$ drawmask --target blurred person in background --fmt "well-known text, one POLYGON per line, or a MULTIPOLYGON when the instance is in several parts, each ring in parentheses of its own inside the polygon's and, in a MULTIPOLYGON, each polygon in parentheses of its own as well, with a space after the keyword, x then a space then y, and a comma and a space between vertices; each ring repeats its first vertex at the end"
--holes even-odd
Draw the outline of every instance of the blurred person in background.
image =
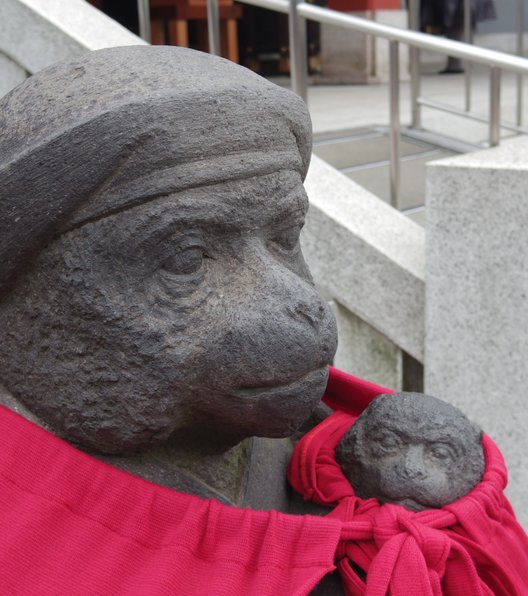
MULTIPOLYGON (((464 0, 421 0, 420 20, 422 31, 443 35, 449 39, 464 41, 464 0)), ((471 0, 470 4, 471 10, 471 32, 475 31, 476 23, 497 18, 493 0, 471 0)), ((445 69, 439 74, 454 74, 464 72, 462 62, 459 58, 449 57, 445 69)))

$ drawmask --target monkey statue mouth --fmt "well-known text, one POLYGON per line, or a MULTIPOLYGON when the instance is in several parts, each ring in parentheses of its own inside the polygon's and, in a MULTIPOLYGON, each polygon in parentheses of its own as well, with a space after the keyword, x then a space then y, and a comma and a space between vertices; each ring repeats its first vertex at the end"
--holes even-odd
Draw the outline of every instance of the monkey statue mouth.
POLYGON ((272 383, 253 387, 244 387, 233 392, 235 397, 249 404, 254 403, 259 427, 254 434, 258 436, 265 436, 277 438, 291 435, 305 422, 320 401, 326 387, 329 374, 328 367, 324 366, 306 374, 289 383, 276 385, 272 383))
POLYGON ((258 386, 246 387, 234 391, 236 396, 244 398, 263 398, 281 396, 288 394, 299 393, 306 389, 306 385, 319 384, 324 377, 325 384, 328 378, 328 371, 327 367, 322 367, 306 374, 289 383, 277 385, 273 385, 272 382, 258 386))
POLYGON ((425 510, 436 507, 433 505, 425 504, 421 502, 415 498, 410 497, 406 497, 390 498, 384 495, 380 495, 378 498, 381 502, 389 504, 399 505, 404 507, 409 510, 416 512, 425 510))

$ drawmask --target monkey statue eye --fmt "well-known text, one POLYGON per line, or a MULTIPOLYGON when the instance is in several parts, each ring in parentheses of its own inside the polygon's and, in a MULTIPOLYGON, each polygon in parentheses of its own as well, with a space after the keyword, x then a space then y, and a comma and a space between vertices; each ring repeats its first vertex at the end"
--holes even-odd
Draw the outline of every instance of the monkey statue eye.
POLYGON ((203 263, 204 253, 202 248, 197 246, 191 246, 189 247, 181 248, 173 255, 168 258, 163 262, 161 268, 165 271, 177 275, 190 275, 197 272, 201 269, 203 263))
POLYGON ((376 451, 387 454, 396 452, 400 450, 402 446, 402 441, 400 437, 396 434, 390 431, 387 431, 382 434, 378 435, 372 438, 372 443, 376 451))
POLYGON ((456 461, 456 455, 453 451, 447 444, 443 443, 433 443, 427 446, 427 453, 434 459, 438 461, 448 463, 456 461))
POLYGON ((302 226, 298 224, 278 231, 272 238, 272 242, 281 249, 288 252, 293 252, 299 245, 299 239, 300 233, 302 226))

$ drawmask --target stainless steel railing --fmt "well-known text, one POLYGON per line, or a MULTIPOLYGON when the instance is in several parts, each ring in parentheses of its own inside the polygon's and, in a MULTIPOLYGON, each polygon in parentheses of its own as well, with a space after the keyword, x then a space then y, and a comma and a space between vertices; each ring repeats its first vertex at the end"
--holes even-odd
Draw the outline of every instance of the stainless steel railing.
POLYGON ((150 13, 150 7, 149 0, 137 0, 137 7, 139 26, 139 31, 140 37, 149 43, 151 43, 150 13))
MULTIPOLYGON (((420 97, 419 51, 424 49, 459 58, 468 62, 485 65, 490 68, 489 101, 489 146, 499 145, 501 127, 500 112, 501 70, 515 73, 520 77, 528 73, 528 60, 522 57, 495 51, 448 39, 435 37, 415 30, 406 30, 384 25, 365 19, 309 4, 300 0, 239 0, 239 1, 289 15, 289 29, 290 61, 292 89, 306 100, 307 96, 307 61, 305 28, 307 19, 342 27, 349 30, 387 39, 389 43, 390 77, 389 82, 390 104, 390 140, 391 204, 397 208, 399 202, 400 184, 400 155, 399 44, 406 44, 411 50, 412 126, 420 128, 420 107, 425 106, 482 121, 481 116, 420 97)), ((218 32, 218 0, 208 0, 209 36, 212 53, 219 54, 218 32)), ((519 126, 522 118, 518 106, 517 124, 507 123, 508 128, 528 133, 519 126)), ((411 16, 413 29, 419 29, 419 14, 414 10, 411 16)), ((522 19, 518 31, 519 51, 522 51, 522 19)), ((148 6, 148 0, 138 0, 138 5, 148 6)), ((519 93, 522 101, 522 89, 519 83, 519 93)), ((415 8, 419 0, 411 0, 415 8)))
MULTIPOLYGON (((437 102, 420 101, 420 75, 419 64, 420 58, 419 49, 411 47, 410 52, 412 126, 419 129, 421 125, 421 105, 425 105, 453 113, 447 106, 437 102)), ((518 56, 524 56, 524 32, 525 0, 516 0, 516 52, 518 56)), ((473 45, 473 29, 471 23, 471 0, 463 0, 463 38, 465 43, 473 45)), ((464 112, 470 113, 472 101, 472 62, 467 62, 465 66, 464 100, 465 106, 464 112)), ((421 20, 420 15, 420 0, 409 0, 409 26, 411 30, 420 31, 421 20)), ((522 106, 523 98, 523 75, 518 73, 517 78, 516 125, 521 127, 523 120, 522 106)), ((458 110, 457 115, 465 115, 458 110)))

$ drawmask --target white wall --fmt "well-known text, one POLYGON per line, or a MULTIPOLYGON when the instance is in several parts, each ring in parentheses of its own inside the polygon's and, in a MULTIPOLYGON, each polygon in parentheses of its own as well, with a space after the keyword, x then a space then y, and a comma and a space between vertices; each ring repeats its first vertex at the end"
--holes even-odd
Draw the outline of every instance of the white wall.
POLYGON ((115 46, 144 44, 145 42, 83 0, 5 0, 0 0, 0 93, 3 94, 20 82, 26 74, 31 74, 59 60, 67 59, 86 51, 115 46))

